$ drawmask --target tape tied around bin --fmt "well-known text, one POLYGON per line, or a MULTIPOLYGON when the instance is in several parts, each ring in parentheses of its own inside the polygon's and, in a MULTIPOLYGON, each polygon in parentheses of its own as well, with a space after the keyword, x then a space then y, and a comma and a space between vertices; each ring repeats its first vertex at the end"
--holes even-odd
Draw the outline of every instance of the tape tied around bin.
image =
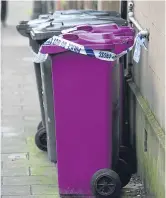
POLYGON ((35 55, 34 60, 35 63, 39 63, 43 62, 47 59, 48 55, 41 52, 42 50, 42 46, 46 46, 53 45, 59 46, 65 49, 79 54, 86 55, 92 57, 94 57, 101 60, 108 61, 115 61, 121 57, 126 54, 133 49, 136 43, 139 43, 139 45, 144 47, 147 51, 147 49, 145 45, 145 38, 143 37, 138 33, 135 38, 134 43, 133 45, 126 50, 122 51, 120 54, 116 54, 108 51, 96 50, 94 50, 90 48, 84 46, 62 38, 62 35, 58 36, 54 36, 46 41, 40 48, 38 53, 39 54, 35 55))

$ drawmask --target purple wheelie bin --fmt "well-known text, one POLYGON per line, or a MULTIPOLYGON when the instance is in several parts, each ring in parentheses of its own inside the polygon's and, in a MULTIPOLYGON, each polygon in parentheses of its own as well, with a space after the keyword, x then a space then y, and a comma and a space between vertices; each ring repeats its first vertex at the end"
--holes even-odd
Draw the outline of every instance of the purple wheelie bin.
MULTIPOLYGON (((117 90, 114 90, 113 99, 112 97, 113 105, 113 112, 114 112, 112 116, 113 117, 112 130, 117 132, 119 135, 120 146, 119 151, 119 157, 127 163, 130 167, 131 173, 135 173, 135 171, 134 166, 135 168, 134 152, 132 148, 125 144, 124 137, 126 136, 126 132, 123 126, 124 122, 123 114, 124 106, 124 96, 123 92, 125 92, 124 87, 124 74, 123 57, 121 57, 119 61, 120 67, 118 67, 119 71, 118 70, 120 78, 115 78, 114 83, 114 85, 118 83, 119 84, 117 90), (117 80, 119 79, 120 81, 117 80)), ((123 26, 120 29, 118 25, 114 23, 115 24, 110 24, 90 25, 81 25, 77 26, 77 28, 72 29, 68 32, 72 32, 76 34, 79 34, 87 32, 96 33, 105 32, 109 32, 113 31, 115 36, 116 35, 135 36, 135 30, 128 26, 123 26), (77 31, 74 30, 77 29, 77 31)), ((128 175, 124 174, 126 175, 121 176, 122 185, 125 186, 129 181, 130 177, 129 173, 128 175)), ((116 151, 116 142, 113 146, 116 151)), ((116 72, 117 74, 116 68, 114 72, 116 72)), ((116 159, 116 154, 115 157, 116 159)))
MULTIPOLYGON (((64 39, 83 45, 86 50, 90 52, 86 55, 79 54, 79 48, 73 47, 68 50, 56 45, 42 45, 41 53, 47 53, 51 56, 52 64, 53 87, 54 95, 54 108, 56 120, 56 134, 58 178, 59 190, 61 197, 66 196, 79 196, 114 197, 120 195, 120 190, 123 185, 121 179, 123 174, 130 174, 128 169, 124 161, 119 159, 118 150, 120 145, 119 140, 119 134, 113 130, 113 119, 114 103, 117 99, 113 95, 118 92, 119 83, 113 84, 118 77, 120 82, 120 72, 118 60, 113 62, 101 60, 94 57, 93 50, 100 50, 109 51, 118 54, 132 46, 134 42, 134 36, 125 36, 125 29, 123 30, 124 34, 117 35, 110 27, 110 32, 104 33, 83 33, 77 34, 77 32, 61 35, 64 39)), ((99 53, 102 57, 105 53, 99 53)))

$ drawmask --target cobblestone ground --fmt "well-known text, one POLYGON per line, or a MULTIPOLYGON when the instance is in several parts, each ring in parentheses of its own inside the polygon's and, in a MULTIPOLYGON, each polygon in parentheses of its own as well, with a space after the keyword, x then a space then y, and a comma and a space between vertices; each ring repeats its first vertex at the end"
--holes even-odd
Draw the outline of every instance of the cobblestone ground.
MULTIPOLYGON (((33 64, 32 63, 32 55, 28 46, 28 40, 19 35, 16 30, 14 25, 12 25, 2 30, 2 113, 2 123, 1 130, 2 144, 1 148, 2 152, 2 198, 51 198, 58 197, 58 193, 56 169, 54 165, 48 161, 46 153, 44 153, 37 149, 34 143, 34 135, 36 132, 36 127, 40 120, 40 112, 38 98, 36 88, 33 64)), ((123 190, 122 197, 143 197, 140 192, 142 188, 142 183, 133 181, 123 190)))

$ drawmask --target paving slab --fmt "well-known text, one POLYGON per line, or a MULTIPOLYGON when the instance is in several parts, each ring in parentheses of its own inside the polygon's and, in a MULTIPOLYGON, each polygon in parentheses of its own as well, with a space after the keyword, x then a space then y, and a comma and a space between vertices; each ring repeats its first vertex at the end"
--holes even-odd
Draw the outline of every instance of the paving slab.
POLYGON ((45 185, 52 184, 57 184, 57 181, 54 175, 53 176, 49 175, 51 176, 24 176, 12 177, 14 176, 8 177, 3 177, 3 181, 2 179, 3 185, 36 185, 34 184, 38 185, 42 185, 47 184, 45 185))
POLYGON ((55 175, 53 176, 57 177, 56 168, 54 166, 50 166, 36 167, 33 166, 29 167, 29 169, 30 175, 34 175, 32 176, 38 175, 42 175, 46 176, 55 175))
POLYGON ((33 195, 41 195, 45 194, 50 195, 57 195, 59 193, 58 190, 58 186, 56 185, 42 185, 44 186, 38 185, 33 185, 32 184, 31 189, 33 195))
POLYGON ((7 107, 2 109, 1 114, 3 116, 10 115, 14 116, 19 115, 21 115, 23 111, 20 105, 19 106, 15 106, 11 108, 7 107))
POLYGON ((18 176, 28 176, 30 174, 29 171, 29 167, 13 167, 15 168, 8 167, 4 167, 1 171, 1 176, 3 177, 7 176, 5 177, 18 176))
POLYGON ((16 129, 24 127, 23 126, 23 118, 18 120, 16 118, 15 120, 13 115, 13 119, 14 120, 10 120, 3 118, 5 119, 2 118, 1 126, 3 127, 16 128, 16 129))
POLYGON ((30 189, 30 185, 28 186, 29 185, 24 186, 24 185, 19 186, 13 185, 2 185, 1 194, 4 195, 23 195, 27 196, 25 195, 30 195, 31 193, 30 189))
POLYGON ((6 126, 6 127, 2 125, 1 128, 1 133, 14 133, 14 132, 18 133, 20 131, 18 130, 22 130, 23 129, 19 127, 19 128, 12 127, 6 126))
POLYGON ((26 144, 21 143, 17 144, 13 144, 9 146, 9 145, 6 144, 5 146, 2 142, 2 147, 1 152, 7 154, 7 153, 18 152, 24 152, 22 153, 27 152, 28 152, 28 149, 26 144))
POLYGON ((10 154, 19 153, 23 153, 28 152, 28 147, 26 143, 26 140, 24 140, 21 138, 3 138, 2 141, 2 146, 1 150, 2 154, 8 154, 6 153, 10 154))
POLYGON ((28 154, 29 156, 29 153, 14 153, 10 154, 1 154, 1 158, 2 162, 8 162, 12 161, 21 160, 28 159, 29 158, 28 154))
POLYGON ((18 128, 14 127, 12 127, 2 126, 1 128, 2 132, 1 130, 2 136, 4 138, 9 138, 7 139, 12 138, 18 138, 23 139, 21 138, 25 136, 25 134, 24 130, 23 125, 21 129, 20 126, 18 128))

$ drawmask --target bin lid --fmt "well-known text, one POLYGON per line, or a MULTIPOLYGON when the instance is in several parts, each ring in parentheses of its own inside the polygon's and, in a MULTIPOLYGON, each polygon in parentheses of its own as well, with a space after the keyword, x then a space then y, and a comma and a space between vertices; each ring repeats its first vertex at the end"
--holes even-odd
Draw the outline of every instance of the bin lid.
POLYGON ((46 14, 42 14, 38 16, 38 19, 47 19, 52 17, 53 15, 53 13, 50 13, 46 14))
POLYGON ((134 44, 134 36, 124 36, 114 35, 114 32, 100 33, 88 33, 76 34, 76 32, 74 33, 69 33, 61 35, 61 37, 54 37, 42 45, 41 49, 41 53, 48 54, 55 54, 67 51, 69 50, 74 52, 79 53, 82 49, 86 51, 87 50, 91 50, 89 51, 96 50, 102 50, 112 52, 116 54, 120 54, 122 51, 126 50, 134 44), (60 46, 64 45, 63 46, 63 47, 60 46))
POLYGON ((103 20, 110 20, 110 16, 114 22, 116 19, 117 24, 120 24, 124 23, 124 25, 127 25, 127 21, 121 18, 119 13, 114 11, 105 11, 87 10, 66 10, 64 11, 57 11, 53 14, 50 14, 40 15, 39 18, 33 20, 27 21, 26 20, 26 24, 22 24, 22 20, 17 27, 16 26, 18 32, 22 35, 28 37, 31 29, 38 26, 38 25, 43 23, 55 21, 58 22, 63 21, 68 21, 73 20, 77 21, 80 16, 79 20, 83 20, 86 18, 90 19, 103 20), (67 16, 70 15, 70 18, 67 16), (119 21, 118 19, 119 17, 119 21), (74 14, 75 13, 77 14, 74 14), (78 15, 79 13, 79 16, 78 15))
MULTIPOLYGON (((48 15, 48 17, 42 17, 42 14, 39 18, 28 21, 27 25, 28 25, 32 28, 37 26, 39 24, 52 21, 56 19, 57 23, 59 19, 60 20, 71 20, 78 19, 78 16, 80 19, 85 18, 90 18, 88 19, 98 18, 95 15, 93 16, 83 13, 80 13, 79 16, 77 14, 71 14, 70 17, 70 19, 67 14, 65 15, 48 15)), ((47 16, 46 14, 45 16, 47 16)))
POLYGON ((77 21, 73 23, 73 22, 58 23, 54 23, 52 26, 50 23, 46 23, 38 26, 39 27, 34 28, 30 31, 30 35, 33 40, 43 40, 51 38, 52 36, 61 34, 61 31, 64 30, 71 28, 73 28, 77 25, 88 24, 86 25, 101 24, 108 24, 108 21, 100 20, 86 20, 82 21, 77 21))
POLYGON ((72 9, 74 10, 60 10, 56 11, 51 15, 68 15, 72 14, 70 15, 75 14, 75 15, 77 14, 81 14, 85 13, 95 15, 109 15, 113 16, 120 17, 120 13, 116 11, 107 11, 99 10, 101 11, 97 10, 89 9, 85 10, 79 9, 80 10, 76 10, 72 9))
POLYGON ((43 23, 55 21, 55 22, 68 21, 78 21, 87 19, 91 20, 89 19, 96 19, 97 21, 98 17, 89 15, 87 14, 84 14, 80 15, 70 15, 70 17, 67 15, 58 15, 54 18, 42 19, 36 19, 28 21, 27 26, 28 24, 29 28, 33 28, 38 26, 38 25, 43 23))
POLYGON ((109 24, 115 23, 118 25, 122 26, 126 25, 127 21, 121 18, 111 17, 109 17, 107 18, 111 20, 96 19, 90 20, 89 19, 79 20, 64 21, 57 23, 56 20, 50 23, 51 22, 44 23, 38 26, 36 27, 38 28, 32 28, 31 32, 30 32, 32 39, 37 40, 47 39, 55 35, 57 35, 61 34, 61 31, 66 29, 76 27, 74 26, 86 24, 88 27, 88 25, 109 24))
MULTIPOLYGON (((131 36, 135 34, 135 30, 132 28, 128 26, 121 26, 121 27, 116 24, 117 23, 111 23, 113 24, 109 23, 111 24, 105 24, 93 25, 87 24, 89 25, 81 25, 74 28, 73 27, 73 31, 72 28, 68 33, 70 32, 70 33, 72 32, 76 34, 81 34, 81 33, 83 34, 87 32, 96 33, 110 32, 114 32, 114 36, 115 34, 120 36, 121 35, 131 36)), ((64 32, 66 33, 68 32, 64 32)), ((62 32, 63 34, 63 31, 62 32)))
POLYGON ((60 15, 54 18, 39 18, 28 21, 27 20, 25 24, 24 21, 21 21, 16 27, 17 31, 23 36, 24 36, 28 37, 31 29, 37 27, 39 25, 44 24, 49 22, 49 23, 55 20, 56 20, 56 22, 68 21, 73 20, 77 21, 78 20, 82 21, 86 19, 86 18, 90 20, 94 19, 98 19, 97 18, 96 16, 92 16, 87 14, 82 14, 84 15, 70 15, 70 19, 68 16, 69 15, 60 15))
POLYGON ((98 16, 98 15, 105 16, 111 15, 113 16, 117 16, 117 17, 121 15, 117 12, 111 11, 112 12, 104 11, 88 10, 76 10, 72 9, 74 10, 60 10, 53 12, 55 13, 42 14, 38 16, 38 19, 45 19, 54 18, 60 15, 75 15, 88 14, 98 16))
MULTIPOLYGON (((30 33, 32 39, 37 40, 44 40, 49 38, 55 35, 57 35, 61 34, 61 31, 64 30, 75 27, 75 26, 85 24, 88 26, 89 25, 107 24, 109 23, 110 24, 114 23, 117 21, 99 20, 86 20, 82 21, 72 22, 54 23, 51 24, 49 23, 41 24, 43 25, 36 27, 38 28, 33 28, 30 33)), ((124 24, 117 24, 120 25, 126 25, 124 24)), ((119 23, 121 22, 119 21, 118 21, 119 23)), ((123 23, 123 20, 122 21, 123 23)))
MULTIPOLYGON (((59 15, 70 15, 74 14, 74 15, 86 13, 85 10, 80 10, 82 9, 78 10, 73 9, 69 10, 63 10, 55 11, 53 14, 54 16, 59 15)), ((87 10, 87 12, 89 11, 93 11, 92 12, 96 10, 87 10)))
POLYGON ((29 27, 28 22, 29 21, 21 21, 21 23, 20 21, 18 25, 16 25, 17 32, 18 31, 22 36, 27 37, 28 37, 29 34, 27 33, 28 25, 29 27))
POLYGON ((121 16, 119 12, 115 11, 104 11, 90 10, 85 10, 84 12, 92 15, 99 16, 99 15, 102 16, 109 16, 120 17, 121 16))
POLYGON ((101 15, 99 16, 112 16, 119 17, 121 16, 119 12, 115 11, 101 11, 90 9, 88 10, 66 10, 60 11, 56 11, 52 14, 56 16, 57 15, 65 15, 76 14, 74 15, 79 14, 87 14, 97 16, 101 15))

